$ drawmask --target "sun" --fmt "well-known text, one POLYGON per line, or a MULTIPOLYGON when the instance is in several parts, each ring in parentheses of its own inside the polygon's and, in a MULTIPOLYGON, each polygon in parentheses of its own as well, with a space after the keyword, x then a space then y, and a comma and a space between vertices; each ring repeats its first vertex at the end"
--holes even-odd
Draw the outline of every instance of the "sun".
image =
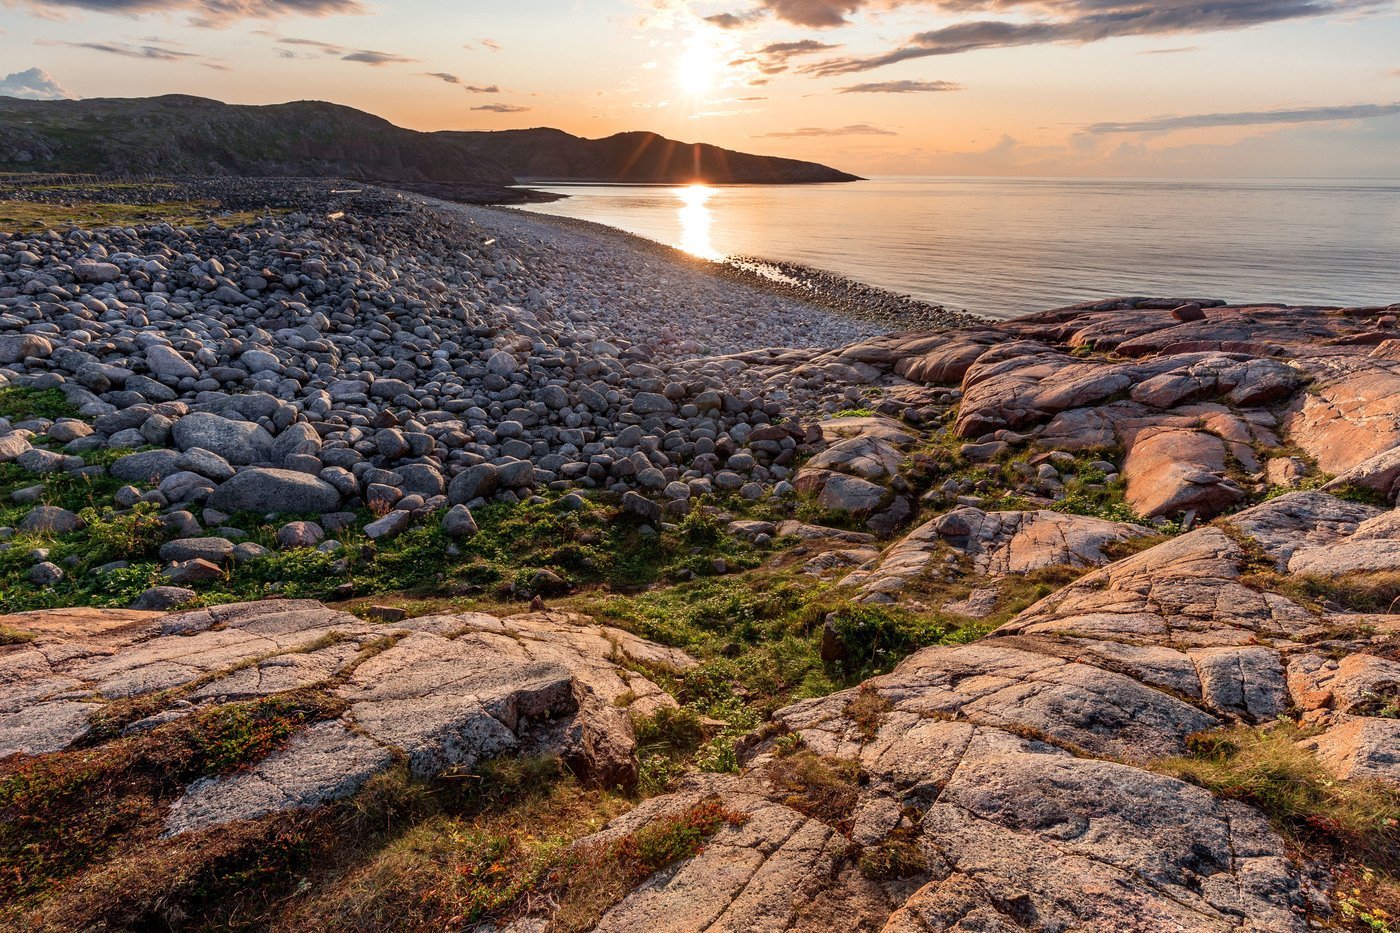
POLYGON ((677 62, 677 80, 681 91, 692 98, 701 98, 713 92, 719 83, 724 65, 722 51, 710 36, 697 32, 686 39, 684 49, 677 62))

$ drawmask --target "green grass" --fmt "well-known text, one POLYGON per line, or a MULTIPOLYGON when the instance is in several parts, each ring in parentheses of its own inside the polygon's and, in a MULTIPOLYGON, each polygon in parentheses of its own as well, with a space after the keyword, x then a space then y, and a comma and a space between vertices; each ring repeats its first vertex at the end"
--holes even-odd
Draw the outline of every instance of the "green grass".
POLYGON ((1304 847, 1326 847, 1375 869, 1392 873, 1400 869, 1400 794, 1380 782, 1336 780, 1312 752, 1297 743, 1304 735, 1290 722, 1259 728, 1239 727, 1191 736, 1188 756, 1158 761, 1154 768, 1204 787, 1218 796, 1247 802, 1262 811, 1287 838, 1304 847))
POLYGON ((5 417, 14 422, 35 418, 46 418, 52 420, 65 417, 78 417, 77 409, 69 403, 62 391, 58 389, 37 390, 24 387, 11 386, 0 388, 0 417, 5 417))
MULTIPOLYGON (((694 514, 663 535, 646 537, 607 505, 592 504, 578 512, 564 511, 552 500, 543 504, 492 504, 476 511, 480 532, 467 542, 452 542, 432 519, 391 540, 375 543, 352 531, 341 535, 344 551, 327 554, 314 549, 276 550, 276 529, 297 516, 282 516, 272 525, 251 514, 233 516, 229 523, 248 532, 249 540, 274 550, 268 557, 231 567, 225 578, 191 584, 203 605, 279 596, 294 598, 340 599, 346 584, 355 597, 385 594, 478 596, 506 600, 526 599, 537 572, 548 569, 575 585, 629 592, 664 579, 715 576, 717 558, 731 571, 757 566, 763 551, 726 533, 713 518, 694 514), (454 558, 448 551, 454 544, 462 552, 454 558)), ((0 465, 0 521, 15 524, 30 507, 6 506, 11 490, 43 482, 43 502, 81 511, 89 526, 64 536, 17 536, 10 551, 0 553, 0 597, 16 610, 78 605, 125 606, 156 578, 155 552, 170 536, 150 506, 120 514, 100 508, 123 483, 110 477, 88 478, 59 473, 39 478, 12 465, 0 465), (38 545, 51 548, 50 560, 77 559, 66 580, 41 590, 28 583, 29 549, 38 545), (133 567, 99 579, 90 569, 118 558, 133 561, 133 567)), ((361 524, 373 518, 365 512, 361 524)))
POLYGON ((78 227, 88 229, 131 226, 164 222, 177 226, 212 224, 227 227, 244 225, 257 220, 261 212, 252 211, 224 212, 216 201, 194 200, 131 204, 78 201, 62 204, 17 200, 0 200, 0 230, 24 232, 37 228, 61 228, 78 227))

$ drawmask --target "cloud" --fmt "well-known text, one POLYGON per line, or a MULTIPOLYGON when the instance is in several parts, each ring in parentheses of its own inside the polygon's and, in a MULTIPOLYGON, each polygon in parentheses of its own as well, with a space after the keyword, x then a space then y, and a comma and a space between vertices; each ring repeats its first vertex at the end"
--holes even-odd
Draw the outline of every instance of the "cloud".
POLYGON ((53 76, 39 68, 35 67, 27 70, 10 74, 0 80, 0 95, 35 100, 51 100, 76 99, 76 96, 61 86, 53 76))
POLYGON ((731 66, 750 64, 755 65, 762 74, 779 74, 789 69, 791 59, 828 51, 842 47, 838 44, 829 44, 810 39, 771 43, 753 51, 746 56, 730 62, 731 66))
POLYGON ((912 80, 900 80, 896 81, 864 83, 838 88, 838 93, 897 93, 946 92, 964 90, 964 85, 956 82, 941 80, 928 81, 912 80))
POLYGON ((1132 122, 1108 122, 1089 125, 1083 131, 1095 135, 1130 133, 1166 133, 1184 129, 1273 125, 1372 119, 1400 115, 1400 102, 1385 104, 1369 104, 1320 107, 1175 116, 1132 122))
MULTIPOLYGON (((292 37, 280 37, 276 40, 279 44, 310 47, 328 55, 339 56, 348 53, 349 49, 341 46, 316 40, 292 37)), ((276 50, 284 57, 299 57, 294 54, 288 56, 284 50, 276 50)), ((311 58, 318 57, 313 53, 308 53, 305 57, 311 58)))
POLYGON ((187 13, 192 25, 216 28, 221 28, 246 19, 271 19, 295 15, 313 17, 340 15, 365 15, 370 10, 358 0, 2 0, 6 6, 24 5, 31 13, 47 18, 66 18, 67 12, 76 11, 130 15, 187 13))
POLYGON ((529 111, 531 108, 519 105, 500 103, 481 105, 470 108, 474 111, 481 111, 505 114, 521 113, 529 111))
POLYGON ((831 28, 847 24, 847 15, 855 12, 868 5, 866 0, 763 0, 762 6, 773 13, 777 18, 796 25, 817 28, 831 28))
POLYGON ((1200 50, 1200 46, 1182 46, 1184 47, 1162 48, 1141 50, 1139 54, 1152 55, 1175 54, 1195 52, 1200 50))
POLYGON ((501 51, 502 47, 497 41, 489 38, 484 38, 474 42, 466 42, 463 47, 469 50, 484 49, 488 51, 495 52, 501 51))
POLYGON ((446 83, 462 86, 464 90, 470 93, 487 94, 494 94, 501 93, 501 88, 497 85, 478 86, 464 84, 462 78, 449 73, 436 72, 424 74, 424 76, 436 78, 446 83))
POLYGON ((816 127, 806 127, 788 131, 779 131, 762 134, 756 138, 796 138, 829 137, 859 135, 873 135, 890 136, 897 135, 894 131, 866 124, 854 124, 841 127, 830 128, 816 127))
POLYGON ((76 42, 56 40, 37 40, 36 44, 51 46, 60 46, 97 51, 124 57, 169 62, 174 62, 200 58, 197 54, 155 45, 139 45, 135 46, 116 42, 76 42))
POLYGON ((718 28, 728 30, 742 29, 756 22, 763 14, 763 10, 754 10, 744 14, 723 13, 703 17, 703 21, 718 28))
POLYGON ((420 60, 403 56, 398 54, 372 50, 358 50, 342 56, 342 60, 367 64, 373 67, 378 67, 390 64, 414 63, 420 60))
MULTIPOLYGON (((924 4, 949 14, 988 10, 999 12, 1030 10, 1049 13, 1051 17, 1024 21, 972 20, 914 34, 901 46, 880 54, 829 59, 804 68, 805 73, 822 76, 862 72, 917 58, 957 54, 983 49, 1057 43, 1082 44, 1118 37, 1188 34, 1241 29, 1269 23, 1367 12, 1383 8, 1386 0, 1202 0, 1195 2, 1154 3, 1147 0, 931 0, 924 4)), ((852 2, 804 4, 804 6, 849 8, 852 2)))
POLYGON ((754 54, 765 56, 790 56, 810 54, 840 47, 837 45, 829 44, 810 39, 798 40, 800 41, 779 42, 771 43, 756 50, 754 54))

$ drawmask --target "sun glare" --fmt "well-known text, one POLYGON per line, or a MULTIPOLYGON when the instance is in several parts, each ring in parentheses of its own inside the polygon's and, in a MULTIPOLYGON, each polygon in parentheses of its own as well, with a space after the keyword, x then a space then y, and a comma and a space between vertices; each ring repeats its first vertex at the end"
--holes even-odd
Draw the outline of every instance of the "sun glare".
POLYGON ((711 242, 711 216, 708 203, 715 192, 713 188, 699 183, 676 189, 676 193, 682 205, 678 213, 680 224, 680 241, 677 245, 684 251, 701 258, 715 260, 722 258, 711 242))
POLYGON ((682 92, 691 97, 700 98, 712 93, 716 88, 720 78, 723 65, 721 50, 710 37, 702 33, 695 33, 686 40, 684 49, 677 63, 677 81, 682 92))

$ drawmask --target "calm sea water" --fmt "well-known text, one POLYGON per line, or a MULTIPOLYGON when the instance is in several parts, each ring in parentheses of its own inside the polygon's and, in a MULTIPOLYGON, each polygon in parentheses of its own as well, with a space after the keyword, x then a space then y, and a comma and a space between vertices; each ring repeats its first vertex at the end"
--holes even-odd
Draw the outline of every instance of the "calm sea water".
POLYGON ((529 209, 604 223, 711 258, 738 254, 799 262, 934 303, 999 318, 1101 297, 1124 295, 1185 296, 1298 303, 1385 304, 1400 301, 1400 181, 1023 179, 888 177, 858 183, 802 186, 538 186, 570 197, 529 209))

